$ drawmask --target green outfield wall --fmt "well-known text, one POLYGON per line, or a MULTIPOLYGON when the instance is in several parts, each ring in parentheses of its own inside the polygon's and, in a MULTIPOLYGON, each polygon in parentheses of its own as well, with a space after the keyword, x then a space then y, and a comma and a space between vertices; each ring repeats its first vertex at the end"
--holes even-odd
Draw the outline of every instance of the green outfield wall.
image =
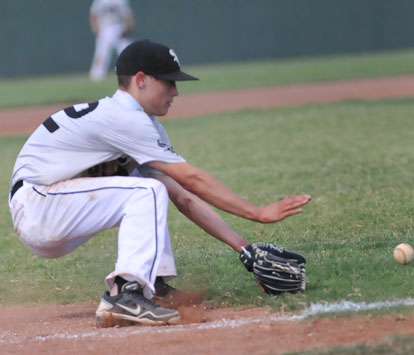
MULTIPOLYGON (((344 53, 370 52, 414 47, 414 0, 195 0, 130 0, 136 19, 135 39, 150 38, 174 47, 184 65, 188 64, 274 58, 283 58, 344 53)), ((29 76, 58 73, 87 72, 93 55, 94 40, 89 28, 88 15, 91 0, 16 0, 10 1, 0 0, 0 77, 29 76)))

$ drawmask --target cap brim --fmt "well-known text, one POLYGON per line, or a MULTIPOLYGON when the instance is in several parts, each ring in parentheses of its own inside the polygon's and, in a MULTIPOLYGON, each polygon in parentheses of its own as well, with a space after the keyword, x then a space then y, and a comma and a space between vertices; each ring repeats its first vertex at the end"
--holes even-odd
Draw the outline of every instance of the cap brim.
POLYGON ((180 71, 176 71, 176 72, 167 73, 163 74, 159 74, 153 75, 155 78, 163 80, 174 81, 182 81, 199 80, 199 79, 195 77, 180 71))

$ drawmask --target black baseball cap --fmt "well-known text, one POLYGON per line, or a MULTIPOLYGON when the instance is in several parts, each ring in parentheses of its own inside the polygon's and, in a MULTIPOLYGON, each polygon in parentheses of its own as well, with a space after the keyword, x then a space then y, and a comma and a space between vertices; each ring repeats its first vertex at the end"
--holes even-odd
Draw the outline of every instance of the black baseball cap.
POLYGON ((116 64, 116 75, 135 75, 137 72, 142 71, 146 74, 162 80, 177 81, 200 80, 199 79, 183 72, 180 69, 180 64, 177 56, 173 49, 161 44, 147 40, 143 40, 134 42, 125 48, 118 57, 116 64))

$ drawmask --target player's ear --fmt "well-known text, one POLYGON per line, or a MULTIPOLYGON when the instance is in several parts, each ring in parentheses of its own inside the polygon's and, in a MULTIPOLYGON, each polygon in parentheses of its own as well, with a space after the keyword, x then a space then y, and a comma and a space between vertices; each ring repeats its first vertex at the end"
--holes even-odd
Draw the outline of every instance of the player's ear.
POLYGON ((144 88, 146 84, 147 79, 147 75, 144 72, 140 71, 136 73, 134 79, 137 86, 140 89, 144 88))

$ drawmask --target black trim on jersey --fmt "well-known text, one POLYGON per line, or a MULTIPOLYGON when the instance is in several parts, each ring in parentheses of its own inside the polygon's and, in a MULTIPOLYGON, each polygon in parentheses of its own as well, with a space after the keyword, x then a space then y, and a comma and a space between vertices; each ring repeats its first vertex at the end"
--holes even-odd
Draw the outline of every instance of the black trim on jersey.
POLYGON ((59 129, 60 128, 58 124, 54 121, 52 117, 48 117, 43 123, 43 124, 47 130, 51 133, 52 133, 59 129))

